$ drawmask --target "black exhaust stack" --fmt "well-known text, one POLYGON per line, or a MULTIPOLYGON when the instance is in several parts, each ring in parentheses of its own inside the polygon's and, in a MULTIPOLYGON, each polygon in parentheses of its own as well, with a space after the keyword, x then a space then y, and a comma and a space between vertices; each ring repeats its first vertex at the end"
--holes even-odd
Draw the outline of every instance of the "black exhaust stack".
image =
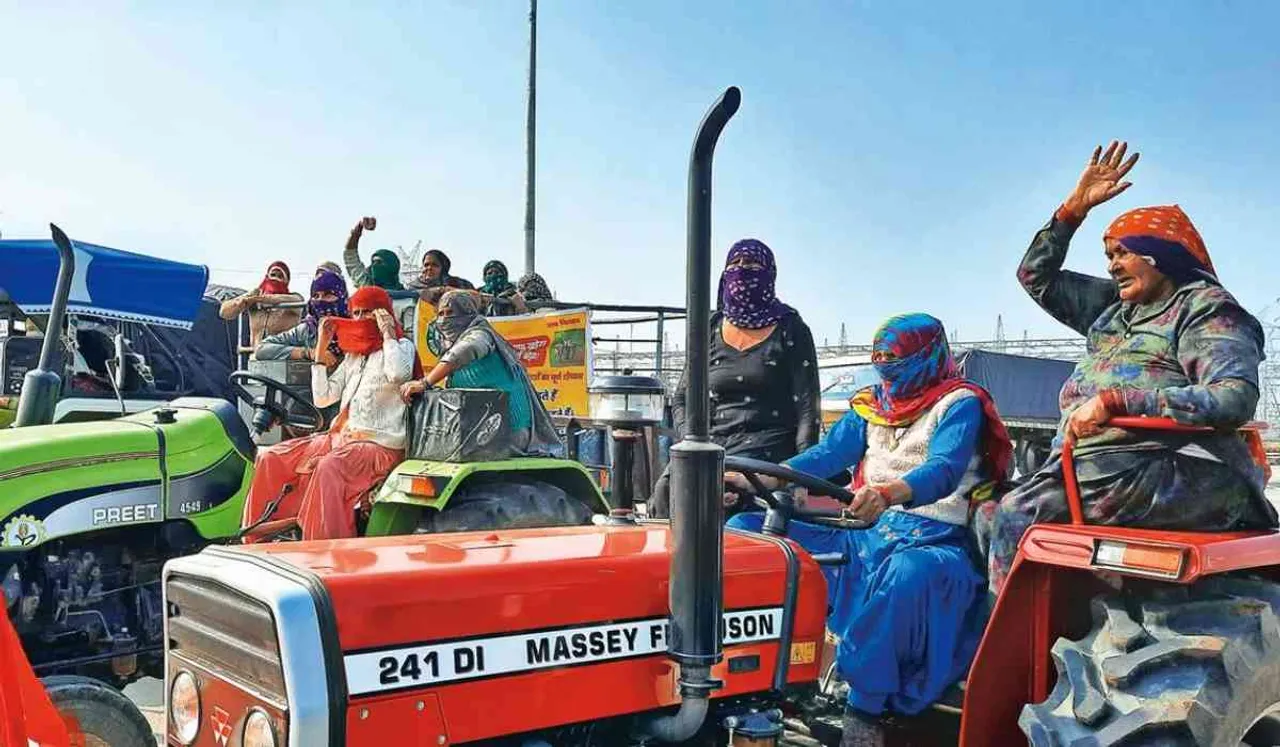
POLYGON ((722 659, 721 621, 723 612, 722 585, 723 519, 723 449, 709 440, 710 421, 708 381, 711 293, 711 204, 713 155, 720 134, 741 103, 740 89, 731 86, 707 113, 697 133, 690 161, 687 248, 687 433, 670 450, 671 533, 670 598, 671 621, 668 654, 680 667, 681 707, 676 714, 653 719, 645 724, 645 733, 666 742, 682 742, 697 732, 705 719, 711 692, 722 684, 710 678, 710 668, 722 659))
POLYGON ((59 252, 60 264, 37 369, 26 372, 13 427, 21 427, 50 424, 53 420, 61 390, 61 377, 54 369, 55 361, 60 361, 59 348, 61 344, 66 305, 68 300, 75 267, 75 256, 70 241, 63 231, 54 224, 50 224, 53 240, 59 252))

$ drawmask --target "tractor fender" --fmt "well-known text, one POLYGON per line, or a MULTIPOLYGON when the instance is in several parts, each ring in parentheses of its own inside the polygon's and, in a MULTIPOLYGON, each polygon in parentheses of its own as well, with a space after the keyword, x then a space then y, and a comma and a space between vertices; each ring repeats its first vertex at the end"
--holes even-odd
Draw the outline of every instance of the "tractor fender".
POLYGON ((1109 526, 1044 524, 1032 526, 1023 538, 1001 594, 995 604, 966 682, 960 745, 1019 744, 1026 740, 1017 724, 1023 704, 1045 702, 1054 683, 1053 644, 1060 637, 1079 638, 1091 629, 1090 599, 1114 589, 1104 578, 1119 577, 1129 586, 1135 582, 1151 585, 1156 574, 1146 569, 1116 567, 1099 562, 1098 550, 1105 542, 1112 546, 1137 547, 1180 557, 1181 562, 1155 583, 1186 587, 1214 575, 1280 567, 1280 534, 1274 531, 1223 533, 1168 532, 1109 526))

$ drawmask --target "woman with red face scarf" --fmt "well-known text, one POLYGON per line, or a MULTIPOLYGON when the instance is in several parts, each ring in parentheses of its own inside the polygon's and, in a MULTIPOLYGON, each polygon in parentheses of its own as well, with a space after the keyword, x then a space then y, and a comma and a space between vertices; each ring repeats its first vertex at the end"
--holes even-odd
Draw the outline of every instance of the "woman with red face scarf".
POLYGON ((313 401, 318 408, 340 403, 342 409, 328 432, 281 443, 258 452, 253 481, 242 516, 244 526, 260 521, 269 504, 279 498, 279 504, 268 518, 272 521, 297 516, 304 540, 355 536, 354 504, 380 481, 402 460, 406 441, 406 408, 398 389, 418 372, 416 348, 392 316, 392 301, 384 289, 368 285, 352 295, 348 305, 352 318, 322 317, 312 376, 313 401), (330 343, 335 337, 344 357, 336 366, 330 343))
POLYGON ((294 327, 301 320, 303 310, 300 306, 276 308, 282 304, 301 304, 304 300, 301 295, 291 291, 289 287, 291 276, 289 267, 281 260, 270 264, 263 279, 257 288, 223 303, 219 312, 222 319, 231 320, 248 310, 250 325, 250 340, 247 352, 252 352, 266 336, 278 334, 294 327))

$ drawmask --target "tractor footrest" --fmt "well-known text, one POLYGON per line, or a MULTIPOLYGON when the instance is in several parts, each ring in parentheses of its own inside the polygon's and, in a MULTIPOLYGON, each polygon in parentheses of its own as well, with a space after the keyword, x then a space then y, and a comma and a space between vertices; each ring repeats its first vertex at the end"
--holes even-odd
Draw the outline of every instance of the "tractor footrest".
POLYGON ((966 681, 960 681, 946 690, 938 701, 933 704, 932 708, 939 711, 955 715, 960 715, 963 704, 965 693, 966 681))

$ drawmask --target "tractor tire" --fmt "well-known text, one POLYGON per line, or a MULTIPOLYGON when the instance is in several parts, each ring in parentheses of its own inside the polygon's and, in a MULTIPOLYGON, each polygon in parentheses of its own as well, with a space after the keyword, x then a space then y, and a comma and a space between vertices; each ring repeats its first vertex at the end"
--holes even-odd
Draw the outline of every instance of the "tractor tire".
POLYGON ((1027 439, 1019 441, 1016 450, 1016 467, 1021 476, 1026 477, 1036 473, 1047 461, 1050 451, 1049 447, 1044 441, 1027 439))
POLYGON ((1032 747, 1076 747, 1116 745, 1230 747, 1280 744, 1280 592, 1280 584, 1262 580, 1227 576, 1209 578, 1190 587, 1162 587, 1139 594, 1100 596, 1092 600, 1093 629, 1080 641, 1059 639, 1051 650, 1059 680, 1046 701, 1024 707, 1018 722, 1032 747))
POLYGON ((156 747, 156 741, 150 725, 145 716, 123 693, 98 680, 77 675, 56 675, 43 678, 42 681, 54 706, 61 712, 74 718, 84 737, 85 747, 156 747))

